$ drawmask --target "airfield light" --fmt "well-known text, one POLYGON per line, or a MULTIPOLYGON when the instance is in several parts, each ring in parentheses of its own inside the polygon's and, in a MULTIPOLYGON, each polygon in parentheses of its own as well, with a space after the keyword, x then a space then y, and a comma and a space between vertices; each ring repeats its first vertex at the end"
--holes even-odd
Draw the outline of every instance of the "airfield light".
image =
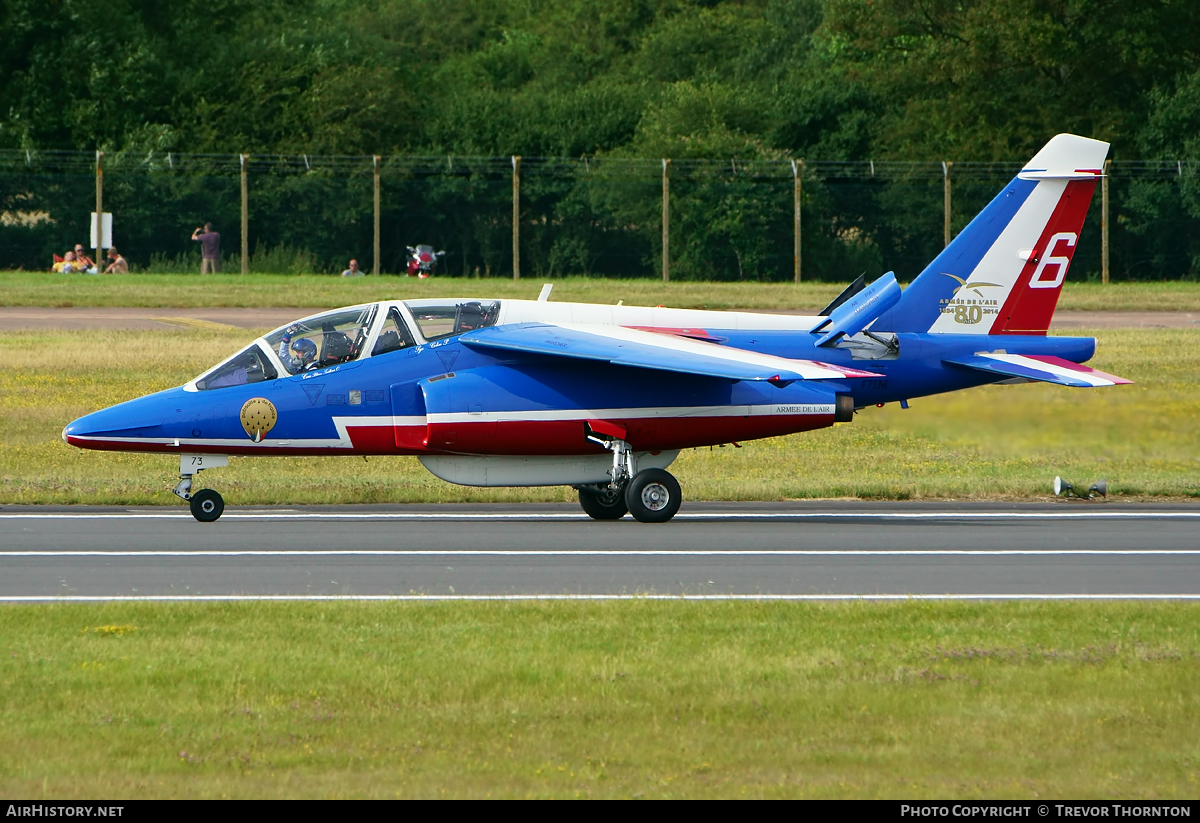
POLYGON ((1056 497, 1093 500, 1097 497, 1106 497, 1108 488, 1106 479, 1098 480, 1089 487, 1086 497, 1077 493, 1071 483, 1056 475, 1053 482, 1053 489, 1056 497))

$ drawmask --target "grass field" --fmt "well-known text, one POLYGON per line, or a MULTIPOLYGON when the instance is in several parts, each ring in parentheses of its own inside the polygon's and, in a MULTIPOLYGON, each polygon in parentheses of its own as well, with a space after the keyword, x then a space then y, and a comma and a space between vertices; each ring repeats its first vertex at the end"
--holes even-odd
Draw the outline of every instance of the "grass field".
MULTIPOLYGON (((771 500, 812 497, 1045 499, 1055 474, 1086 484, 1105 476, 1117 497, 1200 497, 1200 330, 1100 330, 1098 355, 1091 365, 1136 380, 1136 385, 1090 390, 1040 385, 994 386, 914 401, 907 412, 894 405, 861 411, 854 422, 807 434, 745 443, 743 448, 686 450, 673 466, 690 500, 771 500)), ((97 409, 181 383, 243 346, 256 332, 180 330, 147 332, 11 332, 0 335, 0 503, 179 504, 169 491, 177 479, 177 460, 172 457, 80 451, 64 445, 59 436, 65 423, 97 409)), ((220 490, 230 504, 263 504, 574 500, 570 488, 486 490, 453 486, 430 476, 414 458, 234 458, 229 467, 206 474, 205 482, 220 490)))
MULTIPOLYGON (((384 299, 413 299, 421 297, 468 296, 535 299, 544 281, 532 276, 517 282, 504 278, 436 278, 424 281, 392 276, 350 279, 313 275, 141 275, 77 276, 33 272, 0 272, 0 306, 207 307, 288 306, 326 308, 384 299)), ((570 277, 555 280, 554 299, 564 301, 653 305, 693 308, 801 309, 819 310, 839 293, 846 283, 756 283, 664 282, 651 279, 613 279, 570 277)), ((1200 311, 1200 282, 1173 282, 1126 284, 1067 283, 1058 307, 1065 310, 1200 311)))
POLYGON ((0 609, 0 796, 29 798, 150 797, 598 797, 1195 798, 1200 776, 1200 607, 1188 604, 951 603, 815 604, 644 601, 615 603, 67 604, 0 609))
MULTIPOLYGON (((0 615, 0 796, 63 799, 105 797, 626 797, 1195 798, 1200 782, 1200 605, 1183 603, 807 603, 626 601, 618 603, 132 603, 7 606, 0 615)), ((1045 499, 1055 473, 1084 484, 1104 476, 1124 498, 1200 497, 1200 330, 1100 330, 1096 367, 1134 379, 1137 385, 1087 391, 1039 385, 990 387, 861 412, 854 423, 808 434, 685 453, 674 466, 688 499, 768 500, 797 497, 1045 499)), ((0 333, 0 503, 174 504, 175 459, 77 451, 59 440, 61 426, 83 413, 186 381, 258 333, 183 329, 151 332, 22 332, 0 333)), ((204 478, 232 504, 574 499, 569 489, 473 490, 436 481, 411 458, 240 459, 204 478)), ((477 284, 269 277, 148 280, 139 277, 71 281, 75 305, 342 305, 381 297, 464 294, 477 284)), ((747 307, 820 306, 838 287, 734 286, 567 280, 555 287, 559 299, 747 307)), ((1063 307, 1098 309, 1200 309, 1200 287, 1172 284, 1160 287, 1070 287, 1063 307)), ((41 275, 0 275, 8 305, 55 305, 41 275)), ((541 283, 482 282, 487 294, 533 297, 541 283)))

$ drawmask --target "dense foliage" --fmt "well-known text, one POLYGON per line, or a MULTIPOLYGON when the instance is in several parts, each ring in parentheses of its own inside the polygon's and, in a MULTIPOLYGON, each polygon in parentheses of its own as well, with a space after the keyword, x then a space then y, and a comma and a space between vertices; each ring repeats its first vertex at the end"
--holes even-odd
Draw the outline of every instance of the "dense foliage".
MULTIPOLYGON (((744 163, 791 160, 1023 161, 1052 134, 1068 130, 1111 141, 1115 160, 1200 158, 1200 4, 1187 0, 749 0, 740 3, 690 0, 176 0, 5 0, 0 5, 0 149, 99 149, 143 157, 156 153, 475 156, 725 159, 744 163)), ((534 272, 649 270, 658 251, 658 171, 649 166, 600 187, 571 171, 529 179, 523 252, 534 272)), ((678 197, 693 199, 678 211, 673 255, 678 275, 773 279, 790 274, 790 175, 688 174, 680 165, 678 197)), ((835 279, 896 264, 917 265, 940 243, 940 184, 833 183, 815 178, 804 203, 817 216, 806 229, 806 260, 835 279)), ((387 204, 385 263, 394 270, 404 241, 445 244, 451 271, 507 271, 507 177, 494 168, 468 175, 423 178, 396 170, 387 204)), ((314 188, 282 179, 260 187, 252 232, 257 248, 313 246, 314 265, 370 248, 369 170, 314 188)), ((1120 191, 1117 268, 1128 276, 1171 276, 1200 272, 1200 248, 1187 238, 1200 211, 1200 182, 1180 165, 1179 180, 1128 180, 1120 191)), ((204 181, 174 195, 171 225, 151 230, 152 209, 136 216, 138 252, 184 250, 179 225, 213 214, 234 238, 237 177, 210 171, 204 181)), ((31 183, 0 175, 0 212, 17 210, 31 183)))

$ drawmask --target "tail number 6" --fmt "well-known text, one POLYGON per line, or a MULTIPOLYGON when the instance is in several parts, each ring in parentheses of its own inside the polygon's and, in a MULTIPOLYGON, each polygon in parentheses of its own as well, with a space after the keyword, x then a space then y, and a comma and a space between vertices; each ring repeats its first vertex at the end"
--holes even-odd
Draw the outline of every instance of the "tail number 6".
POLYGON ((1070 256, 1052 255, 1059 241, 1065 241, 1069 247, 1075 247, 1077 240, 1077 234, 1070 232, 1055 233, 1049 240, 1044 254, 1032 276, 1029 284, 1029 288, 1059 288, 1064 281, 1070 262, 1070 256), (1053 279, 1045 279, 1046 270, 1048 266, 1055 266, 1055 274, 1053 279))

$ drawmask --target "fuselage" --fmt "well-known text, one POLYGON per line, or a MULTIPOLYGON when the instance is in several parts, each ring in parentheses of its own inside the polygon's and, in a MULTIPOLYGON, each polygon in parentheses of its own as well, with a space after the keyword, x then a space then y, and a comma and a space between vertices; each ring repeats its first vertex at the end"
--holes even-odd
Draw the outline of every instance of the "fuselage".
MULTIPOLYGON (((355 359, 290 375, 278 352, 280 329, 186 385, 140 398, 79 418, 64 429, 64 441, 82 448, 143 452, 244 455, 593 455, 604 451, 583 434, 588 420, 621 421, 634 448, 652 453, 788 434, 833 425, 835 397, 848 395, 859 408, 972 387, 1002 379, 942 363, 943 359, 1001 348, 1011 354, 1053 355, 1079 364, 1093 356, 1095 341, 1089 338, 923 334, 888 335, 890 346, 860 335, 831 347, 817 347, 811 330, 823 317, 523 301, 386 301, 356 309, 365 317, 355 359), (496 307, 488 322, 498 325, 526 322, 582 323, 640 328, 784 358, 817 361, 872 372, 879 376, 778 384, 727 380, 600 363, 581 363, 552 357, 506 356, 460 343, 444 304, 496 307), (260 365, 245 382, 203 388, 249 351, 260 365), (381 343, 399 322, 412 337, 403 348, 381 352, 381 343)), ((307 322, 317 329, 323 315, 307 322)))

